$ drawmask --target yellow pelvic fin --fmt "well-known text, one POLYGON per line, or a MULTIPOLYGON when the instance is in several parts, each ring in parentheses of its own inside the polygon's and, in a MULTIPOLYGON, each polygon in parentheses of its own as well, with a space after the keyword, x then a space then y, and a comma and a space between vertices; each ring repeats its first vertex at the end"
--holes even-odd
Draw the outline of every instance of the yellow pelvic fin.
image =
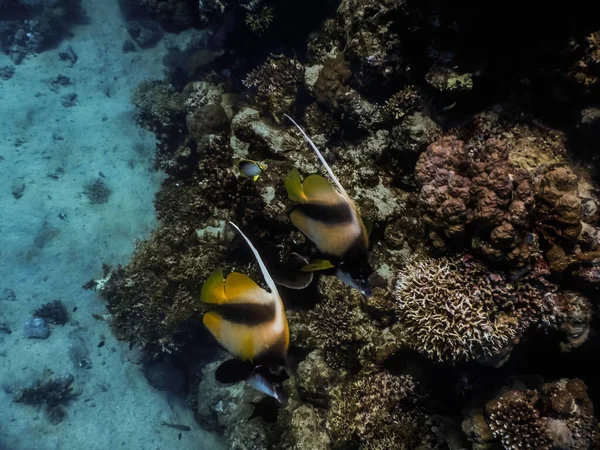
POLYGON ((201 288, 201 294, 200 298, 202 302, 216 304, 220 304, 225 303, 227 299, 225 293, 225 286, 224 282, 223 269, 219 268, 210 275, 201 288))
POLYGON ((303 272, 311 272, 323 270, 326 270, 334 267, 334 266, 329 260, 321 259, 317 259, 315 260, 314 260, 310 263, 302 267, 301 270, 303 272))
POLYGON ((303 185, 301 180, 300 175, 297 169, 293 168, 288 174, 284 180, 284 184, 288 194, 288 198, 293 201, 301 203, 306 203, 308 200, 305 194, 303 185))

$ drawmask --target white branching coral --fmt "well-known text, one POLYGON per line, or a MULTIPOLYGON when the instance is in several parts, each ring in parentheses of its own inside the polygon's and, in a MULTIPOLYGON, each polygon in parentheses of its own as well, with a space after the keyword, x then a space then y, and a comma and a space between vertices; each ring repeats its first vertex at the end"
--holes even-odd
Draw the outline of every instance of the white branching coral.
POLYGON ((453 362, 494 357, 504 353, 518 333, 518 323, 516 319, 498 311, 495 307, 494 297, 496 293, 489 279, 479 265, 466 264, 459 258, 448 258, 414 257, 399 274, 396 285, 395 294, 400 321, 405 327, 405 336, 408 346, 432 359, 442 362, 453 362))

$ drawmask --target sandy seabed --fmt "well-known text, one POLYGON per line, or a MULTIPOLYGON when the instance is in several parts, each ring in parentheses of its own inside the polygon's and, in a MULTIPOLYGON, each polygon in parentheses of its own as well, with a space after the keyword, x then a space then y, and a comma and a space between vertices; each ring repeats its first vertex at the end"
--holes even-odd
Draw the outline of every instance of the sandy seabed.
MULTIPOLYGON (((134 123, 131 92, 141 80, 163 78, 162 58, 168 45, 184 44, 186 35, 166 35, 156 47, 126 54, 122 50, 123 41, 129 37, 116 0, 83 1, 88 20, 72 29, 73 35, 56 48, 25 59, 17 68, 12 79, 0 81, 0 239, 0 292, 14 291, 15 299, 0 299, 0 319, 13 333, 0 332, 0 450, 95 449, 212 449, 225 448, 218 437, 199 428, 183 400, 151 387, 142 372, 138 353, 113 337, 107 323, 93 318, 93 314, 106 314, 106 308, 95 292, 82 289, 83 283, 101 276, 102 263, 127 263, 137 240, 147 236, 156 225, 152 200, 164 175, 151 169, 155 143, 154 136, 134 123), (68 404, 66 419, 57 425, 50 422, 43 408, 13 402, 9 392, 45 376, 57 376, 68 372, 75 377, 74 389, 81 394, 68 404), (46 340, 26 338, 22 327, 34 309, 57 298, 63 301, 70 313, 70 321, 64 326, 51 325, 51 336, 46 340), (112 191, 107 203, 93 204, 84 193, 85 184, 100 178, 112 191), (71 354, 74 346, 88 350, 89 368, 78 367, 71 354), (57 56, 70 45, 79 57, 72 68, 57 56), (50 81, 60 75, 71 78, 72 85, 51 89, 50 81), (183 432, 163 425, 162 421, 189 425, 193 430, 183 432), (72 106, 63 105, 71 92, 78 94, 72 106), (13 190, 23 192, 17 200, 13 190)), ((7 55, 0 54, 0 67, 11 64, 7 55)))

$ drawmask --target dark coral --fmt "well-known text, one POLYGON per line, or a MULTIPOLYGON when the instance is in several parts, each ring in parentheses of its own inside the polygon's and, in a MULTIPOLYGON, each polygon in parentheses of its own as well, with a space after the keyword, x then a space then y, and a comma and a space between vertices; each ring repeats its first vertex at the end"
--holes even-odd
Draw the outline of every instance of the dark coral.
POLYGON ((126 18, 130 19, 137 18, 148 18, 157 21, 165 30, 173 32, 178 32, 199 24, 200 20, 198 2, 193 0, 119 0, 119 4, 122 11, 126 18))
POLYGON ((84 16, 80 0, 54 0, 45 2, 40 1, 22 2, 17 1, 12 3, 10 7, 5 9, 0 3, 0 14, 4 20, 0 24, 0 46, 11 58, 15 64, 20 64, 25 56, 43 51, 56 46, 67 33, 71 25, 84 16))
POLYGON ((297 60, 281 55, 276 55, 270 56, 265 63, 248 74, 243 82, 245 86, 257 89, 257 102, 276 122, 280 123, 285 119, 284 114, 295 116, 297 98, 304 75, 304 67, 297 60))
POLYGON ((587 386, 579 379, 560 379, 555 381, 543 384, 535 389, 506 388, 485 405, 486 419, 494 438, 499 440, 505 449, 547 449, 580 450, 594 448, 598 440, 597 421, 593 414, 593 407, 587 392, 587 386))
POLYGON ((385 84, 395 80, 404 73, 406 64, 403 57, 404 43, 404 37, 407 33, 408 13, 406 2, 379 0, 372 2, 367 2, 360 0, 343 0, 339 6, 338 15, 346 56, 352 63, 354 67, 354 76, 358 84, 363 87, 374 87, 377 82, 385 84))
POLYGON ((62 301, 58 300, 54 300, 54 301, 46 303, 39 308, 34 311, 33 314, 34 317, 39 317, 44 319, 46 323, 50 323, 58 325, 63 325, 67 323, 69 319, 69 315, 67 310, 65 306, 62 301))
POLYGON ((350 444, 358 445, 375 444, 386 439, 400 444, 399 448, 414 448, 420 443, 427 440, 426 416, 421 406, 423 399, 418 386, 412 377, 405 375, 399 376, 384 372, 366 370, 354 378, 350 379, 330 391, 330 408, 327 418, 326 427, 332 440, 332 448, 346 448, 350 444))
POLYGON ((552 270, 563 271, 568 263, 566 254, 571 252, 582 229, 582 208, 578 193, 578 178, 567 165, 561 164, 543 168, 538 176, 535 187, 536 203, 536 220, 538 231, 548 246, 546 255, 552 270))
POLYGON ((112 192, 105 182, 102 178, 97 178, 90 181, 85 184, 83 192, 92 204, 102 204, 108 202, 109 199, 112 192))
POLYGON ((52 423, 56 424, 62 421, 66 415, 65 405, 79 394, 73 391, 72 384, 75 378, 69 374, 65 374, 58 377, 46 380, 37 380, 33 385, 17 390, 13 395, 13 401, 26 404, 43 406, 49 419, 52 423))
POLYGON ((486 139, 481 146, 476 146, 469 151, 456 136, 447 136, 430 145, 420 157, 416 169, 416 179, 421 187, 420 201, 425 213, 425 220, 429 228, 429 236, 435 247, 441 250, 465 246, 469 247, 490 261, 509 267, 522 267, 529 262, 532 255, 528 234, 531 229, 531 216, 533 205, 532 182, 527 171, 514 166, 510 160, 508 151, 500 140, 493 138, 486 139))

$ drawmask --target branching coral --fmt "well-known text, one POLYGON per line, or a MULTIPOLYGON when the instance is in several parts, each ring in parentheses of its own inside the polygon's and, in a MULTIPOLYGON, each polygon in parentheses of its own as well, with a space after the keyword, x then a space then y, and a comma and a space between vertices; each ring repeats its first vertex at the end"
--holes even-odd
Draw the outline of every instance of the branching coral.
POLYGON ((269 26, 273 20, 273 7, 269 5, 266 5, 261 7, 259 11, 253 12, 247 12, 245 21, 248 27, 254 32, 259 35, 263 33, 269 26))
POLYGON ((65 374, 55 378, 43 381, 40 379, 30 386, 17 390, 13 395, 13 401, 33 405, 43 405, 50 421, 55 424, 61 422, 66 415, 66 410, 62 407, 80 394, 73 391, 72 384, 75 378, 70 374, 65 374))
POLYGON ((596 88, 600 85, 600 30, 588 34, 584 39, 579 42, 575 41, 571 43, 571 50, 580 56, 573 65, 568 73, 568 77, 575 81, 579 85, 587 89, 596 88))
POLYGON ((598 438, 596 427, 598 422, 594 417, 592 404, 587 394, 587 386, 579 379, 562 379, 549 383, 545 383, 537 389, 526 390, 510 388, 506 388, 485 406, 486 419, 492 431, 494 438, 498 439, 506 450, 527 449, 541 449, 580 450, 593 448, 598 438))
POLYGON ((382 109, 382 115, 387 120, 400 120, 406 116, 416 111, 420 106, 422 102, 422 97, 414 85, 408 85, 388 99, 385 103, 382 109))
POLYGON ((330 394, 330 409, 327 416, 326 426, 332 441, 332 448, 343 448, 352 441, 361 445, 373 444, 384 439, 393 439, 398 445, 390 448, 414 448, 427 434, 424 427, 425 417, 418 404, 422 399, 415 381, 408 375, 395 376, 389 373, 366 370, 360 373, 356 378, 349 380, 333 389, 330 394))
POLYGON ((489 417, 489 424, 495 438, 499 439, 505 449, 510 450, 526 449, 551 450, 551 442, 548 436, 547 424, 542 420, 539 412, 534 406, 535 399, 528 396, 526 392, 518 391, 509 391, 490 402, 486 407, 489 417))
POLYGON ((265 63, 251 72, 242 83, 248 87, 253 87, 257 89, 257 102, 262 107, 278 122, 284 121, 284 114, 294 114, 296 100, 304 75, 304 67, 297 60, 281 55, 276 55, 270 56, 265 63))
POLYGON ((478 267, 471 268, 460 259, 438 258, 414 258, 399 274, 395 291, 400 322, 405 326, 404 332, 408 346, 435 360, 452 362, 502 356, 510 349, 519 332, 520 325, 516 319, 504 313, 500 313, 494 298, 494 288, 491 280, 481 273, 478 267))

